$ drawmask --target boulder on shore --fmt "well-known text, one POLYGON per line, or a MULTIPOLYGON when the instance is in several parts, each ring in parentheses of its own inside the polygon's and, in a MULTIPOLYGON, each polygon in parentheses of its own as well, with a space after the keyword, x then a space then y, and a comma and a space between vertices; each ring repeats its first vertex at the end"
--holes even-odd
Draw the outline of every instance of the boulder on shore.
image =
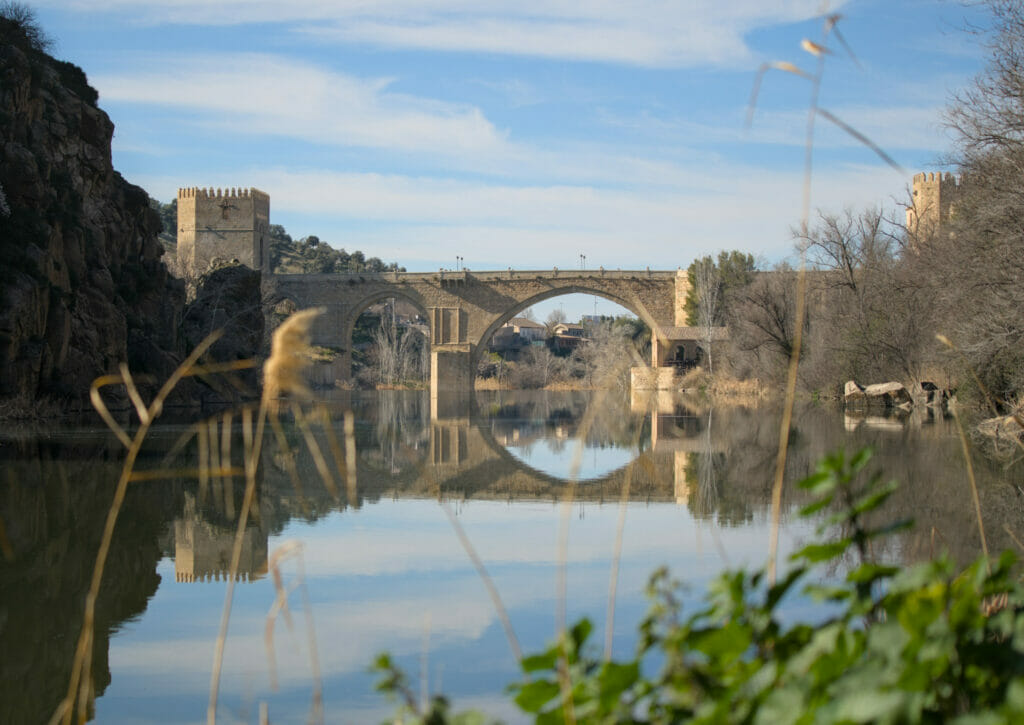
POLYGON ((1010 415, 997 417, 984 420, 977 427, 978 431, 984 435, 998 439, 1008 438, 1009 439, 1015 438, 1019 440, 1024 440, 1024 415, 1010 415))
POLYGON ((905 387, 900 382, 891 382, 875 384, 862 387, 854 381, 848 381, 845 387, 845 402, 850 403, 858 403, 870 405, 883 405, 887 407, 908 407, 913 404, 913 399, 905 387))
POLYGON ((913 398, 916 403, 928 405, 941 405, 949 399, 949 391, 941 388, 935 383, 928 381, 922 381, 913 385, 911 392, 913 398))
POLYGON ((860 385, 854 380, 848 380, 844 386, 844 399, 847 401, 864 399, 864 387, 860 385))

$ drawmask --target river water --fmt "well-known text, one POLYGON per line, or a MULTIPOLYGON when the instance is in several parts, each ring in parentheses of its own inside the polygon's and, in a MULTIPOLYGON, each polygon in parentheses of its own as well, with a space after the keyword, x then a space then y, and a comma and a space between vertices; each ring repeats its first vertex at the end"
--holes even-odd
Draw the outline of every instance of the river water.
MULTIPOLYGON (((653 569, 666 565, 695 599, 723 568, 766 563, 771 482, 780 414, 773 406, 716 408, 668 395, 632 399, 623 393, 478 392, 469 406, 440 414, 425 392, 347 393, 307 425, 331 477, 325 486, 301 425, 283 415, 280 437, 268 432, 235 592, 220 688, 219 722, 256 722, 262 702, 274 723, 305 722, 319 680, 327 722, 377 722, 388 718, 396 706, 374 691, 370 663, 385 650, 406 670, 415 696, 444 691, 458 709, 478 708, 511 722, 520 721, 503 690, 518 674, 509 634, 487 586, 493 585, 516 643, 527 653, 539 651, 552 637, 563 606, 569 623, 585 615, 594 622, 594 645, 627 657, 636 645, 636 625, 647 609, 644 587, 653 569), (287 615, 274 611, 277 577, 288 596, 287 615), (345 410, 353 411, 355 431, 345 436, 345 410)), ((197 445, 192 425, 161 425, 150 434, 136 469, 174 474, 132 483, 119 518, 98 603, 93 666, 97 723, 192 723, 204 721, 231 546, 244 490, 242 477, 196 479, 197 460, 213 461, 229 440, 231 464, 241 466, 242 433, 238 415, 217 415, 216 447, 197 445)), ((0 438, 0 723, 45 723, 65 692, 83 613, 83 600, 124 453, 116 439, 98 424, 33 431, 5 429, 0 438)), ((812 538, 816 525, 795 516, 805 497, 795 485, 829 451, 874 446, 873 468, 902 483, 883 515, 915 518, 916 527, 883 544, 880 554, 911 562, 944 550, 964 562, 980 553, 981 539, 955 422, 938 411, 919 410, 903 418, 845 415, 840 408, 799 406, 792 426, 781 532, 782 555, 812 538)), ((991 549, 1016 548, 1012 535, 1024 539, 1024 476, 971 448, 988 545, 991 549)), ((789 616, 821 616, 798 598, 790 603, 789 616)))

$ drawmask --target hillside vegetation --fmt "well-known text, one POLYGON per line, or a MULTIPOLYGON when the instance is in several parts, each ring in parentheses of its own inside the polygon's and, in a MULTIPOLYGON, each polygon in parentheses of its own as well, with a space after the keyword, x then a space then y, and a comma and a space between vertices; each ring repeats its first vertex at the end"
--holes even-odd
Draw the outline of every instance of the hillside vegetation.
MULTIPOLYGON (((375 257, 368 257, 361 251, 347 252, 344 248, 336 249, 315 235, 294 239, 281 224, 271 224, 270 229, 270 258, 272 272, 280 274, 364 272, 406 271, 396 263, 386 263, 375 257)), ((149 202, 150 206, 158 215, 162 224, 162 230, 159 238, 170 258, 173 259, 176 249, 177 221, 177 201, 173 200, 166 204, 151 198, 149 202)))

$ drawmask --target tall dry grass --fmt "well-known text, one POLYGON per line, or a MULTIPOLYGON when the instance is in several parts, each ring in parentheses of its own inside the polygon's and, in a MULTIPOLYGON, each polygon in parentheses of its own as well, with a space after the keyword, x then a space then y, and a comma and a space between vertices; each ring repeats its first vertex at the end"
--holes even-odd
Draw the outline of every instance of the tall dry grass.
MULTIPOLYGON (((268 421, 289 461, 293 459, 278 416, 287 410, 293 417, 326 488, 336 498, 340 497, 340 480, 351 497, 356 494, 354 420, 350 412, 344 415, 344 445, 335 436, 327 409, 314 405, 303 373, 311 355, 310 326, 321 309, 310 309, 293 314, 273 334, 271 353, 263 367, 263 390, 258 407, 226 412, 195 424, 179 439, 160 467, 148 470, 136 470, 139 453, 172 390, 186 377, 215 375, 255 367, 257 363, 251 360, 206 364, 199 362, 220 335, 217 331, 201 342, 174 372, 148 404, 143 399, 126 364, 121 366, 118 374, 99 377, 91 387, 90 398, 98 414, 127 451, 104 527, 86 600, 84 614, 66 694, 53 713, 50 724, 84 723, 94 710, 95 688, 91 670, 96 604, 115 527, 129 483, 186 477, 198 480, 200 501, 205 499, 213 483, 229 482, 233 476, 244 476, 245 491, 239 508, 222 614, 214 652, 206 722, 216 723, 219 684, 234 592, 248 519, 255 508, 256 475, 268 421), (103 400, 103 388, 123 385, 140 423, 131 433, 118 423, 103 400), (167 467, 167 462, 194 439, 199 463, 195 468, 167 467), (241 467, 234 464, 233 441, 236 415, 241 420, 241 467), (322 431, 333 468, 316 439, 314 427, 322 431)), ((312 615, 302 569, 301 547, 290 543, 273 553, 270 568, 278 594, 268 616, 268 630, 280 615, 290 624, 288 596, 297 589, 303 593, 302 611, 307 623, 307 637, 314 683, 310 720, 323 722, 322 697, 312 615), (281 563, 295 559, 299 573, 286 588, 281 563)), ((231 519, 236 516, 229 486, 213 487, 225 491, 225 512, 231 519)), ((260 703, 261 718, 267 719, 267 703, 260 703)), ((272 663, 273 650, 268 646, 268 657, 272 663)))

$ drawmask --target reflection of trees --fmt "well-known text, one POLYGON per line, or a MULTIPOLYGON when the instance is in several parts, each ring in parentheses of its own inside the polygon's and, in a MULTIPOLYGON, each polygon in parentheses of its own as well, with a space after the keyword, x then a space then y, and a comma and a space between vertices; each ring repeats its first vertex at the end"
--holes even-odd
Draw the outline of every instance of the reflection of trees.
POLYGON ((363 459, 375 466, 394 473, 411 466, 418 465, 422 457, 422 451, 429 442, 429 398, 426 391, 383 390, 378 393, 378 404, 372 424, 366 431, 367 435, 357 437, 358 448, 363 459))
MULTIPOLYGON (((712 437, 712 426, 714 410, 709 410, 704 428, 700 435, 701 450, 693 456, 692 472, 688 471, 688 478, 697 480, 697 489, 690 503, 691 510, 695 516, 702 519, 710 517, 719 509, 722 485, 722 476, 725 464, 725 454, 715 450, 715 442, 712 437)), ((728 522, 734 525, 741 522, 734 520, 728 522)))
MULTIPOLYGON (((883 510, 873 513, 875 522, 911 518, 917 525, 888 544, 909 561, 925 558, 946 549, 962 563, 972 559, 982 550, 961 453, 953 422, 933 413, 920 413, 901 423, 876 419, 849 423, 853 430, 847 430, 840 410, 808 404, 797 409, 792 427, 783 502, 785 512, 807 500, 796 483, 816 471, 817 462, 826 454, 842 448, 850 452, 868 445, 875 449, 869 471, 897 481, 900 485, 883 510)), ((716 410, 708 429, 719 453, 703 452, 694 455, 687 476, 698 484, 698 491, 718 496, 715 504, 697 498, 692 504, 695 515, 713 515, 724 525, 740 525, 768 512, 773 468, 778 442, 778 414, 769 409, 753 410, 740 407, 716 410)), ((1024 499, 1010 483, 1015 474, 973 452, 990 551, 1017 547, 1004 529, 1006 525, 1024 541, 1024 499)))

